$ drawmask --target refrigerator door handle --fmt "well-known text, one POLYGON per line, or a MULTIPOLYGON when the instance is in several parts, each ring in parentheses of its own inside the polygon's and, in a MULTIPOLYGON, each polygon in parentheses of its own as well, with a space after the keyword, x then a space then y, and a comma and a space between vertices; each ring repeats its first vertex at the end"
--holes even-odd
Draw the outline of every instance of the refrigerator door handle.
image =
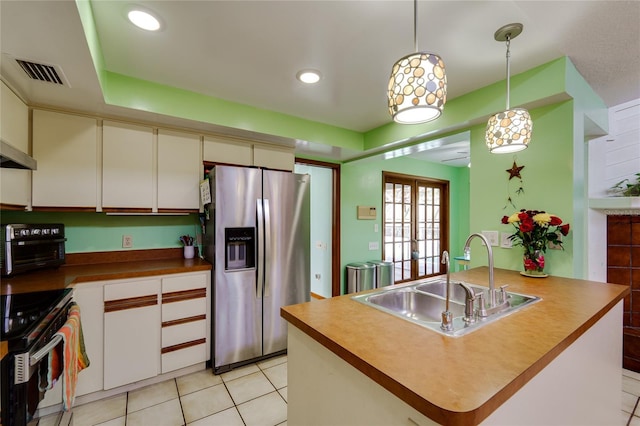
POLYGON ((265 256, 264 252, 265 232, 264 212, 262 199, 256 199, 257 240, 256 244, 257 248, 257 268, 256 291, 256 299, 262 299, 264 278, 265 256))
POLYGON ((263 267, 265 279, 264 282, 264 296, 267 297, 270 295, 271 286, 269 276, 270 278, 271 258, 271 226, 270 207, 268 198, 263 200, 264 206, 264 240, 263 267))

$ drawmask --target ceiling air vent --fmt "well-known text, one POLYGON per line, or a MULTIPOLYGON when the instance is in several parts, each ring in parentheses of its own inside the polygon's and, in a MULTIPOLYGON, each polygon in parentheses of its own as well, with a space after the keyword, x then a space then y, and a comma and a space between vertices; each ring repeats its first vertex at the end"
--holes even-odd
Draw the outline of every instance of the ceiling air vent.
POLYGON ((30 78, 36 80, 55 84, 64 85, 62 72, 58 70, 55 66, 36 63, 24 60, 16 59, 17 62, 30 78))

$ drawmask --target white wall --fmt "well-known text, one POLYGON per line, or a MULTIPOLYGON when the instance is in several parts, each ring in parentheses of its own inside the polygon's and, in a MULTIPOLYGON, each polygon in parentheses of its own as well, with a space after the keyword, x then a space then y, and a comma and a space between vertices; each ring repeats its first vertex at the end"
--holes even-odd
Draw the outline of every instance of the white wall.
MULTIPOLYGON (((609 108, 609 135, 589 141, 589 153, 588 191, 590 199, 608 197, 607 190, 626 178, 631 182, 635 182, 636 178, 635 174, 640 172, 640 99, 609 108)), ((607 215, 617 211, 613 209, 599 208, 601 209, 589 209, 588 218, 588 279, 598 281, 606 281, 607 272, 606 257, 606 244, 607 240, 606 229, 607 215)), ((620 211, 620 214, 629 214, 629 211, 620 211)))

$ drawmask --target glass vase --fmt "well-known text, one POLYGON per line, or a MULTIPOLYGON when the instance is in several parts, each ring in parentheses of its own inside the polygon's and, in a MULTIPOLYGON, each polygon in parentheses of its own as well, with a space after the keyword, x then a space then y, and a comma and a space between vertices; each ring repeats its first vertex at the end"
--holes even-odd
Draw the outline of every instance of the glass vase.
POLYGON ((523 259, 524 273, 528 275, 538 275, 542 276, 546 274, 544 272, 545 262, 544 253, 540 250, 529 250, 525 249, 523 259))

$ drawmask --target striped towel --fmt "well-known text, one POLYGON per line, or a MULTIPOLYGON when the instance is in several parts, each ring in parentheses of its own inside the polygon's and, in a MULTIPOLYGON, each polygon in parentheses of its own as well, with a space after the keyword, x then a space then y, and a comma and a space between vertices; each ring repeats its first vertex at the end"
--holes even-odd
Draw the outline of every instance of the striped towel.
POLYGON ((86 353, 80 318, 80 308, 76 303, 72 303, 66 323, 56 334, 62 336, 63 360, 62 378, 63 406, 64 410, 68 411, 72 408, 75 398, 75 393, 77 382, 77 376, 80 371, 89 366, 89 360, 86 353))

